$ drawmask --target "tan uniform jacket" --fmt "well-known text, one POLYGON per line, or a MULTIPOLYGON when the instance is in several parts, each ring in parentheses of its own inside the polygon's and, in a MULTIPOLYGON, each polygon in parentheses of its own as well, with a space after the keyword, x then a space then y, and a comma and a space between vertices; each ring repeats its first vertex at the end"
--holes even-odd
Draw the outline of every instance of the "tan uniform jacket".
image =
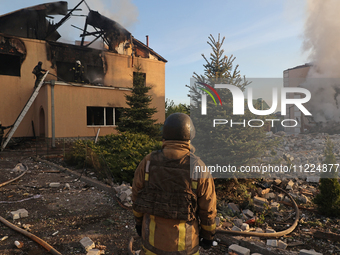
MULTIPOLYGON (((181 254, 195 255, 199 254, 198 250, 199 236, 212 241, 216 227, 215 221, 216 213, 216 195, 214 182, 212 178, 201 178, 196 181, 197 187, 196 193, 198 200, 198 217, 200 221, 200 226, 198 220, 187 222, 174 219, 167 219, 134 211, 136 224, 142 224, 143 249, 141 254, 174 255, 183 255, 181 254)), ((177 159, 181 158, 190 151, 190 142, 182 141, 165 141, 163 144, 163 152, 165 157, 172 159, 177 159)), ((132 201, 136 200, 139 191, 143 189, 145 180, 145 170, 150 158, 150 153, 141 161, 135 172, 132 190, 132 201)), ((203 162, 199 160, 198 164, 204 166, 203 162)))

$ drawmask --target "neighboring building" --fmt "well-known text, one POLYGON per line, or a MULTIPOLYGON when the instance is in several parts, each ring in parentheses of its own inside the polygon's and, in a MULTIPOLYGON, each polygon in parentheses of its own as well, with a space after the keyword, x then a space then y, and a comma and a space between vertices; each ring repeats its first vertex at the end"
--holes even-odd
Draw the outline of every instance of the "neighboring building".
POLYGON ((43 63, 42 67, 49 71, 46 82, 40 90, 39 95, 14 134, 14 137, 31 137, 35 135, 48 138, 52 138, 52 126, 55 130, 55 138, 76 137, 94 137, 100 127, 100 136, 116 132, 116 125, 119 121, 120 108, 127 107, 124 94, 130 93, 136 65, 140 65, 142 71, 145 75, 145 84, 151 86, 150 95, 153 99, 151 107, 156 107, 158 112, 153 117, 163 123, 165 116, 165 66, 166 60, 146 45, 136 39, 126 30, 114 21, 107 18, 94 11, 90 11, 87 17, 81 41, 77 45, 73 45, 57 42, 60 36, 57 30, 71 15, 75 8, 68 12, 67 2, 61 1, 34 6, 0 16, 0 120, 4 126, 13 124, 33 92, 35 80, 32 70, 39 61, 43 63), (75 82, 75 77, 72 69, 78 59, 84 66, 85 79, 83 83, 75 82), (91 35, 103 40, 105 48, 100 49, 91 48, 84 42, 89 40, 91 35), (55 25, 49 22, 49 17, 56 14, 64 15, 63 19, 55 25), (86 32, 89 26, 94 27, 97 32, 86 32), (53 89, 50 80, 56 80, 53 89), (52 120, 53 108, 55 119, 54 123, 52 120))
MULTIPOLYGON (((290 105, 286 105, 286 115, 283 117, 286 119, 293 119, 297 121, 298 125, 294 127, 289 128, 285 127, 285 132, 292 134, 298 134, 303 132, 307 130, 311 127, 312 123, 313 122, 311 118, 307 118, 296 106, 290 105)), ((302 83, 306 81, 306 78, 310 69, 312 65, 307 63, 308 64, 298 66, 288 69, 283 72, 284 80, 284 87, 299 87, 302 83)), ((300 98, 302 94, 296 93, 287 94, 288 98, 300 98)))

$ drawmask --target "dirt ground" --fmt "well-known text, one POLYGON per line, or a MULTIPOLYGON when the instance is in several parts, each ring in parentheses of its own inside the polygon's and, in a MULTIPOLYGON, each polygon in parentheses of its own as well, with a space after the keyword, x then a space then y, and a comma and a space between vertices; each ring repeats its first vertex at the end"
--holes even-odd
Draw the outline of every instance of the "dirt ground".
MULTIPOLYGON (((35 161, 32 157, 13 152, 0 154, 0 184, 17 177, 20 173, 12 170, 19 162, 25 164, 29 170, 22 178, 10 184, 0 187, 0 216, 6 219, 11 223, 22 228, 29 226, 30 232, 45 241, 63 255, 74 254, 86 254, 79 241, 84 237, 89 237, 97 245, 106 246, 104 254, 120 255, 127 254, 127 248, 130 237, 136 235, 134 221, 132 212, 120 207, 112 195, 90 186, 83 182, 75 179, 67 174, 42 162, 35 161), (15 220, 10 216, 11 212, 19 209, 27 209, 28 217, 15 220), (57 188, 50 188, 49 183, 58 182, 62 185, 57 188)), ((43 255, 51 254, 35 242, 21 234, 0 223, 0 240, 4 237, 9 237, 0 242, 0 255, 7 255, 18 254, 23 255, 43 255), (20 250, 14 245, 14 241, 21 241, 24 245, 20 250)), ((200 254, 225 254, 227 248, 223 245, 206 251, 202 250, 200 254)), ((140 242, 136 241, 134 246, 135 250, 140 249, 140 242)), ((86 174, 95 179, 90 171, 86 174)))
MULTIPOLYGON (((105 248, 103 254, 118 255, 127 254, 127 248, 130 237, 136 235, 134 221, 132 212, 121 207, 112 193, 105 192, 84 182, 72 177, 65 172, 41 161, 34 161, 35 153, 28 153, 21 151, 0 152, 0 184, 19 176, 21 173, 12 169, 19 163, 24 163, 28 168, 27 173, 20 179, 10 184, 0 187, 0 216, 17 226, 23 228, 29 226, 30 232, 48 243, 63 255, 76 254, 81 255, 86 254, 79 241, 84 237, 90 237, 99 248, 105 248), (19 209, 27 209, 28 217, 16 220, 11 219, 10 213, 19 209), (61 187, 55 188, 49 187, 52 182, 59 182, 61 187)), ((316 230, 340 234, 340 220, 323 217, 307 211, 301 211, 302 215, 305 220, 304 224, 300 222, 295 231, 281 240, 288 243, 287 253, 304 249, 313 249, 324 254, 340 254, 340 242, 312 238, 316 230)), ((0 255, 44 255, 51 254, 35 242, 21 234, 0 223, 0 255), (14 241, 21 241, 24 245, 19 249, 14 245, 14 241)), ((216 186, 219 200, 237 201, 237 197, 230 197, 238 188, 229 184, 228 188, 216 186)), ((220 240, 219 245, 206 251, 200 248, 200 255, 208 255, 226 254, 229 245, 220 240)), ((282 227, 276 218, 265 218, 267 222, 277 231, 285 229, 287 224, 293 222, 293 217, 289 217, 282 227)), ((96 179, 94 171, 90 169, 71 169, 90 178, 96 179)), ((62 165, 64 159, 50 157, 49 161, 62 165)), ((291 214, 293 208, 287 208, 282 211, 284 217, 291 214)), ((140 241, 135 241, 134 250, 140 249, 140 241)), ((232 227, 232 223, 226 227, 232 227)))
MULTIPOLYGON (((105 254, 126 254, 126 249, 129 237, 135 234, 132 214, 119 206, 110 195, 73 178, 41 162, 35 162, 31 157, 23 158, 15 156, 2 158, 0 162, 1 173, 0 178, 0 184, 19 175, 12 170, 19 161, 27 166, 30 170, 20 180, 1 188, 0 199, 0 215, 21 228, 25 224, 30 224, 31 233, 46 241, 62 254, 85 254, 79 242, 84 237, 89 237, 98 245, 106 245, 105 254), (12 220, 9 213, 22 208, 26 209, 30 215, 26 218, 12 220), (57 188, 48 187, 51 182, 60 182, 61 186, 57 188), (66 188, 65 184, 69 184, 70 188, 66 188), (39 198, 32 197, 40 194, 39 198), (25 199, 29 200, 18 202, 25 199)), ((33 241, 1 224, 0 227, 0 239, 6 235, 8 238, 0 243, 0 254, 28 254, 40 255, 49 254, 33 241), (14 245, 15 240, 24 242, 23 248, 17 249, 14 245)))

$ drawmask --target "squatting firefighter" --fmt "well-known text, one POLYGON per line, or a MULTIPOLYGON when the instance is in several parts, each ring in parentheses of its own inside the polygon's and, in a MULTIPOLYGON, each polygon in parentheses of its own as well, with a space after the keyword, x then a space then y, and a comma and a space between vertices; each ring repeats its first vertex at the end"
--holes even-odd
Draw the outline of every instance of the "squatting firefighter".
POLYGON ((32 72, 36 77, 35 85, 34 88, 38 87, 39 84, 44 75, 45 74, 43 73, 47 71, 44 69, 42 69, 42 63, 40 60, 37 65, 34 68, 32 72))
POLYGON ((198 176, 189 171, 198 165, 204 166, 203 162, 194 154, 194 149, 189 140, 193 138, 195 131, 194 127, 189 116, 182 113, 174 113, 165 120, 163 130, 163 145, 161 150, 152 152, 141 161, 135 172, 132 190, 133 212, 135 217, 137 233, 142 236, 143 246, 140 254, 177 255, 199 255, 199 245, 206 249, 211 248, 216 227, 215 221, 216 213, 216 195, 214 182, 210 175, 198 176))

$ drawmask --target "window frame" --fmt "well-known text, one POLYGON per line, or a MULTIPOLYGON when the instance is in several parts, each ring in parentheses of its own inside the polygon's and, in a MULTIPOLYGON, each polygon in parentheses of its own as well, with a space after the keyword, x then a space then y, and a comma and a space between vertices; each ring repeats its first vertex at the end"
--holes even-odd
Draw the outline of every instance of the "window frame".
POLYGON ((122 107, 110 107, 92 106, 86 106, 86 123, 87 127, 116 127, 118 126, 116 122, 116 110, 122 107), (89 125, 88 122, 88 109, 91 108, 102 108, 103 112, 104 124, 100 124, 96 125, 97 124, 91 125, 89 125), (107 122, 106 113, 108 108, 112 108, 112 112, 113 124, 111 125, 107 125, 106 122, 107 122))

